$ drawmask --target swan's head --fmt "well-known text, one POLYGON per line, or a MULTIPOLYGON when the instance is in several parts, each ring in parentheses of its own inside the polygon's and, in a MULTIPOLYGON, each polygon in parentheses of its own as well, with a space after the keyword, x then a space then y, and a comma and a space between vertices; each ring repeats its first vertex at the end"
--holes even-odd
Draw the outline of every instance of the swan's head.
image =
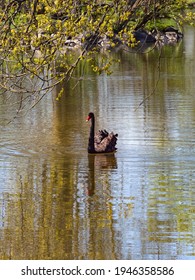
POLYGON ((94 118, 94 113, 90 112, 87 117, 86 121, 88 121, 93 118, 94 118))

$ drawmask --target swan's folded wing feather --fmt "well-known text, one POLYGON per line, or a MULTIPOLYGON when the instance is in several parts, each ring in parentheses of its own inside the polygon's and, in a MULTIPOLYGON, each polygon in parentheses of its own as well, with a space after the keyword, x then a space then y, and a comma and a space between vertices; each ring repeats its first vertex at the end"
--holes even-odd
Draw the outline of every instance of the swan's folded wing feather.
POLYGON ((95 148, 96 152, 112 152, 116 150, 117 137, 118 135, 113 133, 112 131, 111 133, 106 136, 108 137, 104 137, 101 142, 97 143, 96 141, 95 143, 95 148))
POLYGON ((104 138, 105 138, 110 134, 105 130, 100 130, 95 134, 94 141, 96 144, 100 144, 104 138))

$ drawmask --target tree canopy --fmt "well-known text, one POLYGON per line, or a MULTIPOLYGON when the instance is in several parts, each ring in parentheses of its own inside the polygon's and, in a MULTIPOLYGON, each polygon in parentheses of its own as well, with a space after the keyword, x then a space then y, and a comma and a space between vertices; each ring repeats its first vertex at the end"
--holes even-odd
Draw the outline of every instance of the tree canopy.
MULTIPOLYGON (((184 19, 183 11, 186 6, 186 1, 179 0, 90 0, 6 0, 0 2, 0 86, 1 92, 9 92, 33 95, 36 95, 35 104, 52 88, 59 83, 70 78, 79 62, 84 59, 90 60, 92 55, 98 51, 97 45, 99 38, 105 38, 110 41, 110 45, 114 47, 119 39, 131 48, 135 45, 135 39, 133 35, 133 31, 146 27, 151 28, 156 26, 157 19, 164 18, 172 18, 177 24, 181 24, 184 19), (69 50, 70 45, 77 41, 81 45, 76 55, 72 56, 69 50)), ((110 64, 108 62, 101 65, 97 65, 91 64, 94 70, 100 69, 102 71, 108 70, 110 64)), ((184 18, 191 21, 194 15, 189 12, 184 18)))

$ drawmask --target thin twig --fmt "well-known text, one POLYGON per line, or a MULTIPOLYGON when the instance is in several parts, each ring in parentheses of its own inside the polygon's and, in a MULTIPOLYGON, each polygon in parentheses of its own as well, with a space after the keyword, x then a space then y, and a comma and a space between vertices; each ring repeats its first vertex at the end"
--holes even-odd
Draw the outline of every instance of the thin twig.
POLYGON ((157 64, 158 77, 155 84, 154 89, 143 99, 135 109, 136 112, 141 106, 142 105, 146 102, 145 101, 149 99, 152 95, 156 94, 156 92, 160 79, 160 64, 161 56, 162 52, 160 51, 158 58, 158 66, 157 64))

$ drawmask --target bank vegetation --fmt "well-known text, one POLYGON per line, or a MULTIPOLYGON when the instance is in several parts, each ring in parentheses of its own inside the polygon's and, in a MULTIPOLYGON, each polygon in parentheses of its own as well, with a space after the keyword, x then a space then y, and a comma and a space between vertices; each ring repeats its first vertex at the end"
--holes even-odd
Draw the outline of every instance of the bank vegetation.
MULTIPOLYGON (((33 103, 31 107, 35 106, 42 98, 58 84, 70 79, 80 61, 86 60, 94 71, 100 73, 105 71, 109 74, 111 62, 108 60, 94 60, 94 55, 103 50, 107 52, 122 45, 127 49, 135 48, 140 42, 143 37, 135 37, 140 31, 149 34, 155 34, 153 43, 156 45, 162 36, 155 36, 161 34, 166 27, 174 27, 177 33, 181 35, 182 23, 194 24, 193 1, 173 0, 116 0, 112 1, 106 0, 17 0, 0 0, 0 90, 1 94, 7 92, 15 94, 18 93, 22 96, 19 103, 18 111, 22 110, 26 101, 33 98, 33 103), (74 55, 71 53, 74 48, 74 55)), ((57 98, 60 99, 60 92, 57 98)))

